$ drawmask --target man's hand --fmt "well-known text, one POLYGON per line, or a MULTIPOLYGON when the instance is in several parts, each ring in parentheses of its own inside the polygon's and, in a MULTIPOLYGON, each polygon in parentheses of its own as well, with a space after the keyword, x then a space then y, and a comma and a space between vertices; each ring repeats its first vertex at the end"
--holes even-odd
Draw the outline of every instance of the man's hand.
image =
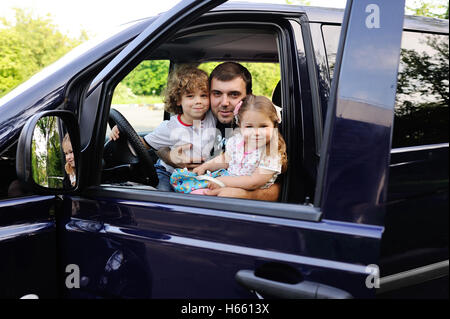
POLYGON ((192 159, 188 156, 186 155, 186 151, 188 151, 192 148, 192 144, 185 144, 173 148, 171 149, 169 154, 170 160, 175 166, 179 168, 183 168, 187 167, 189 169, 195 168, 200 165, 201 165, 203 159, 199 158, 192 158, 192 159))
POLYGON ((201 159, 196 159, 192 160, 187 156, 185 155, 185 151, 192 149, 192 144, 186 144, 175 147, 171 149, 167 147, 160 148, 157 152, 158 157, 164 161, 164 162, 173 167, 179 168, 183 168, 187 167, 188 169, 192 169, 200 165, 202 161, 201 159))
POLYGON ((109 135, 110 139, 114 141, 116 141, 120 136, 119 137, 120 132, 116 124, 111 130, 110 134, 109 135))
POLYGON ((205 174, 206 170, 206 168, 202 164, 198 166, 193 169, 193 173, 196 173, 198 176, 203 175, 205 174))

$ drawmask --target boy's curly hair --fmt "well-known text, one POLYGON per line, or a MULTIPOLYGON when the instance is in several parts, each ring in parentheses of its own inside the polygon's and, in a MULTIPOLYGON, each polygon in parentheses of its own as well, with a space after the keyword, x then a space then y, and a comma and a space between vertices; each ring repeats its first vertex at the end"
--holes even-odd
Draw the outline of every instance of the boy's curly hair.
POLYGON ((208 73, 193 66, 185 65, 177 68, 169 74, 169 78, 165 92, 165 96, 164 100, 165 106, 165 111, 174 114, 183 114, 182 108, 179 102, 183 94, 192 93, 197 89, 207 92, 209 95, 209 86, 208 73))

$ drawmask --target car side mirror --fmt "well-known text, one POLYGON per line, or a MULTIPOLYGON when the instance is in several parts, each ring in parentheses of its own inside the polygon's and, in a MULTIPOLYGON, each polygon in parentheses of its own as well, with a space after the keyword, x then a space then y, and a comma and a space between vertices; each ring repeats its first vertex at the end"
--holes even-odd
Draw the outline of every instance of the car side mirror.
POLYGON ((56 110, 38 113, 28 120, 22 130, 17 147, 16 164, 16 170, 18 179, 34 191, 38 193, 49 194, 59 194, 75 190, 79 184, 79 170, 80 144, 79 129, 77 121, 73 113, 69 111, 56 110))

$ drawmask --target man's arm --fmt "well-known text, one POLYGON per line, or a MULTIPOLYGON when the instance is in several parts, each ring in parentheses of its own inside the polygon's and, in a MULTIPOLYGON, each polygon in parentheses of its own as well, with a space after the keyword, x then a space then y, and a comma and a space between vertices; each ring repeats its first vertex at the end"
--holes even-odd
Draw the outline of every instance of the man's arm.
POLYGON ((259 200, 274 201, 278 201, 281 188, 280 183, 275 183, 268 188, 264 189, 258 189, 250 191, 239 188, 233 188, 229 187, 221 188, 210 190, 206 190, 205 193, 206 195, 223 197, 227 197, 248 199, 259 200))
POLYGON ((201 159, 195 159, 193 161, 185 156, 185 150, 189 150, 192 146, 192 144, 187 144, 178 146, 171 149, 167 147, 160 148, 156 153, 160 159, 164 161, 167 164, 173 167, 178 168, 186 168, 191 169, 196 167, 200 165, 202 161, 201 159))
MULTIPOLYGON (((160 149, 156 151, 157 156, 167 164, 173 167, 178 167, 178 165, 177 165, 171 161, 170 156, 170 148, 168 147, 163 147, 165 148, 160 148, 160 149)), ((179 168, 181 168, 180 166, 179 168)))

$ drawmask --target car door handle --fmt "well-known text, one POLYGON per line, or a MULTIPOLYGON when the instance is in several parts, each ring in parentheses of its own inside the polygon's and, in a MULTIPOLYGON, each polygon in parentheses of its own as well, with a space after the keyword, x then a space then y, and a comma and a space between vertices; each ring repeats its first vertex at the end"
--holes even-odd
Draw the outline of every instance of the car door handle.
POLYGON ((241 270, 236 273, 235 278, 238 283, 250 290, 254 290, 260 294, 272 296, 276 298, 291 299, 349 299, 353 297, 347 292, 337 288, 310 281, 304 281, 294 284, 285 283, 266 279, 265 278, 257 277, 253 270, 241 270))

